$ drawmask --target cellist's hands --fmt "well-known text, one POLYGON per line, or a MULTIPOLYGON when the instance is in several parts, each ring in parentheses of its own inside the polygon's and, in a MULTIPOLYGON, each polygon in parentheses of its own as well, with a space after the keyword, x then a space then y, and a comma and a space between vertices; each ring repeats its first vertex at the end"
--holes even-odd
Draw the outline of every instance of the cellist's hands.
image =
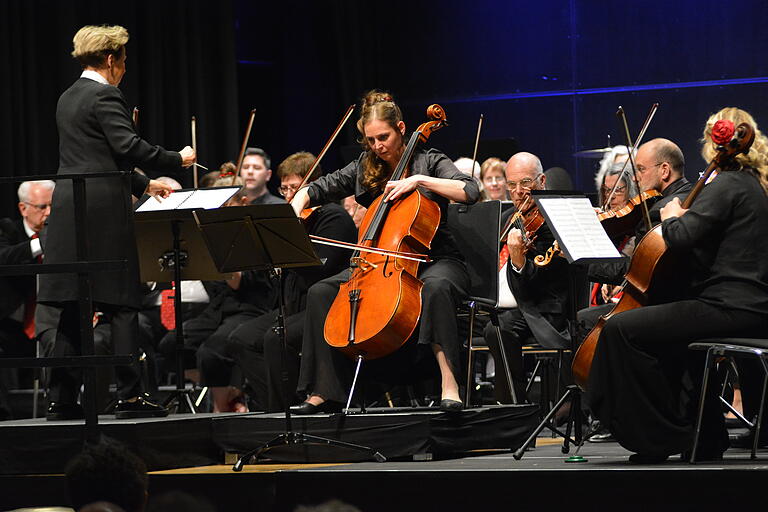
POLYGON ((525 257, 526 251, 525 245, 522 238, 522 234, 520 230, 516 228, 512 228, 509 232, 507 240, 507 246, 511 263, 518 269, 520 269, 524 266, 526 259, 525 257))
POLYGON ((685 214, 689 210, 682 208, 679 198, 675 197, 664 206, 660 211, 660 216, 662 221, 674 217, 680 217, 685 214))
POLYGON ((397 199, 405 194, 409 193, 416 189, 421 183, 423 176, 417 175, 413 175, 401 180, 390 181, 386 183, 384 193, 383 201, 392 201, 397 199))

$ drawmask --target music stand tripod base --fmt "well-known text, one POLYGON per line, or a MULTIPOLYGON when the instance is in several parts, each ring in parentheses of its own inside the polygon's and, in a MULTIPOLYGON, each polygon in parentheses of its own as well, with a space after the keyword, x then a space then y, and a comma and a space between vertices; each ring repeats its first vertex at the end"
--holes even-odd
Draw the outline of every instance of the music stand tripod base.
POLYGON ((282 462, 304 463, 324 461, 331 462, 342 460, 346 462, 357 462, 373 460, 377 462, 386 462, 386 458, 381 453, 370 448, 359 445, 298 432, 288 432, 280 435, 255 449, 243 454, 233 466, 232 470, 238 472, 242 470, 243 466, 253 458, 253 462, 258 462, 261 457, 269 452, 274 452, 282 462), (296 454, 296 447, 300 449, 296 454), (284 446, 287 450, 281 450, 284 446))

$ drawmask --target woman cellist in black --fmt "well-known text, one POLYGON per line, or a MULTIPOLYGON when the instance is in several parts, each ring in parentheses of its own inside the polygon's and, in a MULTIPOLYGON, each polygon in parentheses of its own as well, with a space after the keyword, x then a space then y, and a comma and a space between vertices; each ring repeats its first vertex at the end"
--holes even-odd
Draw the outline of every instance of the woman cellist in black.
MULTIPOLYGON (((590 404, 593 412, 625 448, 636 453, 630 457, 630 463, 659 463, 671 455, 691 451, 703 357, 686 349, 693 340, 711 337, 763 337, 768 327, 768 184, 768 141, 754 126, 756 134, 754 145, 707 184, 689 209, 683 209, 677 197, 661 210, 663 239, 671 255, 675 255, 691 273, 690 288, 676 301, 624 311, 610 318, 603 328, 593 360, 589 382, 590 404)), ((707 398, 698 460, 717 460, 728 447, 728 437, 720 407, 713 390, 707 398)), ((720 140, 730 140, 734 125, 722 122, 724 110, 710 118, 705 128, 703 145, 714 147, 710 137, 713 131, 720 140)))
MULTIPOLYGON (((341 169, 318 179, 307 187, 298 191, 291 203, 298 215, 306 206, 315 206, 354 195, 357 202, 366 207, 382 193, 387 201, 394 201, 417 188, 427 197, 438 204, 442 213, 441 221, 433 240, 430 253, 431 263, 421 265, 418 277, 424 282, 418 343, 431 344, 441 372, 441 408, 459 411, 462 407, 455 375, 459 368, 460 348, 454 312, 462 297, 466 295, 469 285, 469 278, 460 253, 445 224, 448 201, 475 203, 479 197, 479 188, 473 179, 461 173, 445 155, 435 150, 417 149, 411 161, 409 176, 404 180, 388 181, 404 152, 406 128, 399 108, 388 93, 372 90, 364 96, 357 126, 362 138, 363 151, 359 158, 341 169)), ((351 365, 351 361, 324 341, 324 323, 341 284, 349 278, 349 270, 317 283, 309 289, 298 390, 308 396, 307 401, 291 409, 295 414, 312 414, 317 412, 337 410, 346 399, 348 390, 342 378, 351 365)))

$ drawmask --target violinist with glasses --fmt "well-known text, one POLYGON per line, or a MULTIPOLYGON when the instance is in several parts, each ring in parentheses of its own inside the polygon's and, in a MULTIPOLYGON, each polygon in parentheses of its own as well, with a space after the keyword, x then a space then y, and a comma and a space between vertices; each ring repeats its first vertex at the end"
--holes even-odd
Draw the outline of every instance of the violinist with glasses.
MULTIPOLYGON (((541 267, 534 264, 535 256, 544 254, 554 241, 554 235, 545 223, 534 233, 526 233, 524 225, 528 222, 514 223, 502 243, 499 264, 500 286, 500 304, 508 309, 499 315, 501 341, 490 322, 485 328, 484 337, 496 363, 495 399, 503 403, 510 403, 512 398, 502 364, 497 363, 502 360, 499 343, 503 343, 515 395, 518 403, 525 401, 525 372, 523 367, 522 346, 532 338, 543 346, 554 347, 564 346, 567 342, 567 325, 565 305, 568 291, 567 262, 561 258, 555 258, 549 266, 541 267), (533 245, 525 243, 535 236, 533 245)), ((545 190, 546 178, 539 158, 533 154, 522 152, 510 157, 505 170, 506 187, 515 206, 502 220, 502 225, 508 225, 510 217, 514 215, 527 219, 538 214, 531 195, 531 190, 545 190)))

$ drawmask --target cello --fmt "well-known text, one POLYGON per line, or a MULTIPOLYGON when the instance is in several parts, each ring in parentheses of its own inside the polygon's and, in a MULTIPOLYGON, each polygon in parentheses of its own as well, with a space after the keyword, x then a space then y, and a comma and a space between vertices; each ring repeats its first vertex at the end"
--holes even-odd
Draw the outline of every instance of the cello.
MULTIPOLYGON (((401 347, 414 331, 420 318, 422 306, 421 291, 423 284, 417 277, 418 261, 401 257, 398 253, 427 252, 440 222, 440 209, 435 202, 427 198, 417 189, 395 201, 383 201, 384 193, 372 203, 360 225, 358 245, 363 247, 355 251, 350 260, 350 279, 342 284, 324 323, 324 336, 327 343, 351 357, 374 359, 389 355, 401 347), (392 254, 368 251, 369 246, 397 252, 392 254)), ((432 133, 447 124, 445 112, 439 105, 433 104, 427 110, 427 116, 433 120, 422 124, 411 136, 401 158, 389 180, 393 181, 407 178, 409 164, 419 143, 426 142, 432 133)))
MULTIPOLYGON (((665 286, 667 279, 674 275, 677 266, 674 259, 668 251, 662 235, 662 227, 660 223, 647 233, 637 246, 631 260, 629 269, 625 277, 622 296, 608 315, 601 316, 594 328, 590 331, 575 354, 572 369, 574 380, 581 389, 586 390, 592 363, 601 332, 605 324, 612 316, 622 312, 653 304, 664 303, 669 293, 665 286)), ((747 152, 754 141, 755 133, 754 128, 746 123, 741 123, 736 129, 734 137, 728 142, 717 147, 718 152, 682 204, 682 209, 688 209, 704 187, 715 170, 728 168, 732 163, 736 155, 747 152)))

